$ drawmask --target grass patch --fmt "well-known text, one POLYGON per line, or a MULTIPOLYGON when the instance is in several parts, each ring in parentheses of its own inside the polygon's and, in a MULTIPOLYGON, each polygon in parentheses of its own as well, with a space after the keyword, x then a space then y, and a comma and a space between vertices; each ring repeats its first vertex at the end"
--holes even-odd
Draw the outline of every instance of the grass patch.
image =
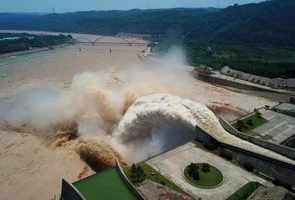
POLYGON ((243 186, 234 193, 228 198, 226 199, 229 200, 245 200, 258 188, 261 184, 257 182, 249 182, 243 186))
MULTIPOLYGON (((183 190, 174 183, 164 176, 163 176, 153 168, 151 166, 144 162, 138 164, 143 170, 145 174, 145 179, 148 179, 152 181, 168 187, 171 189, 181 193, 186 194, 183 190)), ((131 176, 130 172, 130 168, 129 168, 125 170, 126 175, 129 177, 131 176)))
POLYGON ((195 179, 189 175, 189 166, 186 167, 184 171, 185 178, 186 178, 189 183, 197 187, 202 188, 208 189, 212 188, 216 188, 223 180, 223 176, 221 172, 216 168, 208 164, 200 163, 195 164, 197 167, 198 173, 197 171, 198 177, 199 178, 195 179), (207 165, 207 169, 205 171, 204 169, 204 165, 207 165))
POLYGON ((74 187, 78 189, 87 200, 95 200, 100 199, 117 200, 117 199, 124 200, 131 200, 136 199, 136 196, 130 191, 125 183, 121 178, 116 169, 110 169, 102 172, 73 183, 74 187))
POLYGON ((267 120, 263 118, 259 112, 257 112, 245 118, 239 120, 235 123, 233 125, 236 129, 242 132, 250 133, 252 132, 248 132, 262 125, 267 122, 267 120))

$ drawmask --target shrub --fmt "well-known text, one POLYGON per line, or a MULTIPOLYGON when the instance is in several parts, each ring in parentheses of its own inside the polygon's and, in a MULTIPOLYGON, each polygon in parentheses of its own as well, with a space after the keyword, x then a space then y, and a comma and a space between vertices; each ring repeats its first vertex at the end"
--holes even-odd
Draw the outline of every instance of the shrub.
POLYGON ((254 166, 251 164, 246 162, 244 165, 245 169, 248 171, 252 172, 254 170, 254 166))
POLYGON ((193 175, 194 171, 198 171, 198 167, 197 164, 193 163, 191 163, 188 167, 188 175, 191 176, 193 175))
POLYGON ((146 176, 144 172, 144 171, 141 166, 138 165, 138 166, 134 164, 132 164, 130 171, 130 178, 133 183, 140 183, 144 181, 146 176))
POLYGON ((210 165, 207 163, 203 163, 202 166, 202 171, 205 172, 209 172, 210 170, 210 165))
POLYGON ((200 179, 199 173, 198 169, 194 169, 196 170, 193 170, 192 176, 191 176, 193 180, 197 181, 198 180, 200 179))
POLYGON ((220 156, 228 160, 232 160, 233 158, 232 154, 230 152, 226 151, 220 151, 220 156))
POLYGON ((252 119, 248 119, 246 123, 248 124, 246 125, 253 126, 253 122, 252 119))
POLYGON ((255 111, 255 116, 258 118, 262 118, 262 114, 258 111, 256 113, 255 111))
POLYGON ((226 199, 229 200, 236 200, 247 199, 260 185, 259 183, 255 182, 249 182, 243 186, 234 193, 228 198, 226 199))
POLYGON ((216 150, 218 147, 218 143, 212 140, 211 141, 204 144, 204 147, 209 150, 212 151, 216 150))
POLYGON ((243 121, 242 120, 238 120, 236 125, 238 130, 240 131, 244 131, 242 130, 245 129, 245 125, 243 121))
POLYGON ((194 180, 199 180, 200 176, 199 178, 199 167, 196 163, 192 163, 188 166, 187 171, 188 175, 194 180))
POLYGON ((165 186, 167 184, 163 181, 160 181, 160 184, 165 186))

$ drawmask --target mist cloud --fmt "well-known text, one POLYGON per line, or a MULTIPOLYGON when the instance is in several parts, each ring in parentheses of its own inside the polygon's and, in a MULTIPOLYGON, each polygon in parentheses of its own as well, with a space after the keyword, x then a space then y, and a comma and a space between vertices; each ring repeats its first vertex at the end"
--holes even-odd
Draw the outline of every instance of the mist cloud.
MULTIPOLYGON (((112 137, 121 119, 136 99, 143 96, 158 93, 168 93, 185 97, 189 97, 194 80, 190 73, 190 68, 185 65, 185 58, 181 50, 177 49, 172 49, 168 54, 160 58, 147 58, 144 63, 140 65, 118 66, 109 69, 107 73, 97 72, 85 72, 74 76, 70 87, 66 89, 53 86, 41 86, 28 88, 17 94, 10 102, 0 105, 0 122, 8 127, 16 127, 20 130, 24 127, 31 127, 33 134, 41 135, 57 135, 59 127, 74 123, 78 124, 78 133, 80 137, 97 136, 107 137, 106 138, 112 137)), ((150 127, 153 133, 148 140, 140 140, 134 139, 133 144, 129 143, 127 151, 132 152, 137 152, 137 148, 146 151, 145 155, 139 153, 129 160, 139 160, 162 151, 175 145, 179 139, 184 138, 181 134, 186 129, 169 122, 165 123, 161 126, 150 127), (174 136, 178 140, 168 140, 168 132, 175 132, 174 136)), ((114 149, 120 150, 120 146, 125 144, 121 142, 117 146, 113 140, 114 149)))

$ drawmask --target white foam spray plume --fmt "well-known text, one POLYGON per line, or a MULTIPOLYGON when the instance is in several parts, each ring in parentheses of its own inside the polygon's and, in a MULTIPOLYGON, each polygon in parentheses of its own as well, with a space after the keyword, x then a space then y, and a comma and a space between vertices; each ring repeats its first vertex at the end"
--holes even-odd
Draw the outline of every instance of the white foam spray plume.
POLYGON ((148 158, 156 154, 170 149, 176 146, 196 138, 195 128, 196 122, 196 115, 199 115, 202 127, 206 124, 205 120, 208 120, 210 125, 215 122, 218 124, 218 121, 213 121, 215 120, 214 116, 211 117, 208 109, 204 106, 195 102, 172 95, 163 93, 158 93, 138 98, 135 103, 131 106, 121 120, 114 134, 113 138, 114 146, 120 147, 120 152, 129 156, 127 160, 139 161, 143 158, 148 158))
POLYGON ((96 72, 86 72, 75 76, 72 81, 71 87, 67 89, 52 86, 36 87, 27 89, 15 96, 11 101, 0 106, 0 122, 10 127, 17 127, 20 131, 23 126, 38 130, 32 132, 36 134, 56 134, 58 127, 68 123, 77 123, 80 137, 91 136, 102 136, 102 138, 113 138, 107 142, 112 144, 114 148, 120 152, 124 143, 128 144, 122 152, 127 159, 133 161, 141 160, 166 150, 190 138, 192 134, 191 129, 184 123, 176 123, 163 118, 158 118, 156 123, 148 125, 150 133, 143 133, 142 138, 124 134, 124 140, 115 133, 121 118, 137 98, 147 95, 157 93, 168 93, 185 97, 189 97, 193 83, 193 78, 190 73, 188 67, 184 65, 184 57, 180 50, 173 49, 170 53, 160 59, 156 58, 148 58, 145 63, 140 65, 120 66, 114 66, 108 73, 96 72), (142 149, 142 153, 137 150, 142 149))

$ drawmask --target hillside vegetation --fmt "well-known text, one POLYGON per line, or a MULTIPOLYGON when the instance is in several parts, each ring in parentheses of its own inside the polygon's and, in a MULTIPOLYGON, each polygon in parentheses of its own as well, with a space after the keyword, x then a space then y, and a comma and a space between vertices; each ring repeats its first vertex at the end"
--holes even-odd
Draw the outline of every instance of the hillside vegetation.
POLYGON ((36 48, 49 47, 62 44, 71 42, 73 37, 60 34, 62 35, 37 35, 22 33, 0 33, 0 54, 9 53, 18 51, 22 51, 29 50, 33 48, 36 48))

